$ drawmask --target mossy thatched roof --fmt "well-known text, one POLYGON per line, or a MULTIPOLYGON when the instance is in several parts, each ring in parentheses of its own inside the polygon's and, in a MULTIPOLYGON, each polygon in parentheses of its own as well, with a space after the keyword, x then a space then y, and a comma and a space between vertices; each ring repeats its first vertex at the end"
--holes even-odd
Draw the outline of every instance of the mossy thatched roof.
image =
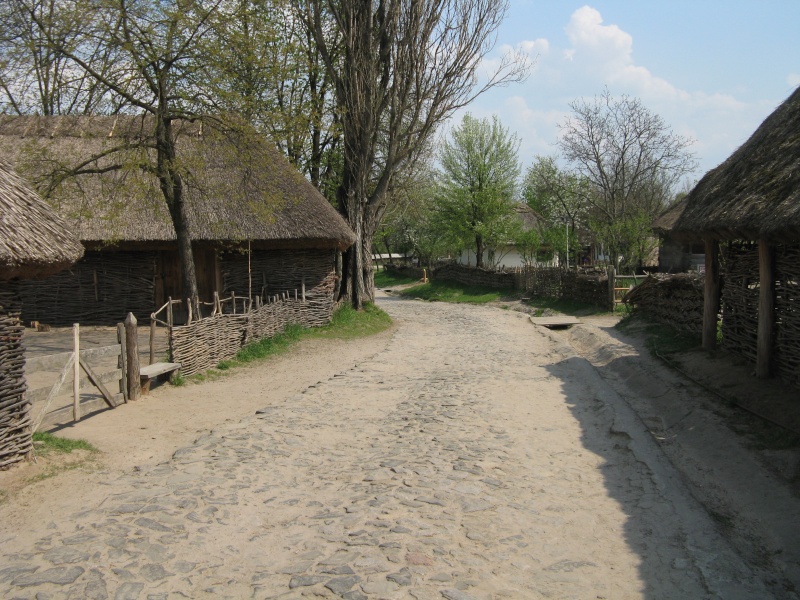
POLYGON ((660 235, 665 235, 671 232, 678 218, 682 215, 688 199, 684 198, 670 206, 660 214, 652 224, 652 228, 654 232, 660 235))
MULTIPOLYGON (((177 238, 157 179, 148 168, 156 163, 152 140, 153 121, 148 117, 122 116, 0 117, 0 151, 13 160, 18 170, 27 176, 84 242, 171 242, 177 238), (72 175, 78 167, 86 173, 72 175)), ((182 172, 190 235, 194 241, 239 242, 249 240, 273 247, 348 247, 356 238, 341 216, 326 200, 266 139, 244 126, 233 128, 213 128, 198 122, 178 121, 172 123, 178 138, 177 167, 182 172)))
POLYGON ((65 222, 15 173, 11 167, 0 160, 0 280, 42 277, 59 271, 70 266, 83 255, 83 248, 79 241, 69 230, 65 222))
POLYGON ((750 138, 723 163, 706 174, 688 195, 685 208, 675 220, 671 229, 672 235, 679 238, 757 239, 764 238, 774 242, 790 243, 800 241, 800 87, 761 124, 750 138))

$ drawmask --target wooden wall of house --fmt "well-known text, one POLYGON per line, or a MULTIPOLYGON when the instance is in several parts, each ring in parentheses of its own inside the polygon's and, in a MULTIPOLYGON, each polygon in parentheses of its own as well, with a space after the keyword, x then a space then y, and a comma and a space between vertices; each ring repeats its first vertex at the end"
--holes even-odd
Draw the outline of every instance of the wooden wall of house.
POLYGON ((76 322, 89 325, 112 325, 124 320, 127 312, 133 312, 139 320, 149 323, 149 316, 153 309, 155 267, 157 256, 155 252, 119 251, 88 251, 80 261, 67 270, 42 280, 27 280, 20 282, 19 291, 23 303, 22 318, 25 324, 35 321, 57 326, 68 326, 76 322))
POLYGON ((301 289, 305 281, 306 297, 310 299, 332 298, 331 278, 335 273, 335 249, 261 250, 257 249, 252 251, 248 269, 248 252, 232 252, 223 254, 220 258, 223 284, 223 294, 230 294, 233 290, 238 295, 247 295, 251 278, 253 296, 259 295, 263 297, 301 289))

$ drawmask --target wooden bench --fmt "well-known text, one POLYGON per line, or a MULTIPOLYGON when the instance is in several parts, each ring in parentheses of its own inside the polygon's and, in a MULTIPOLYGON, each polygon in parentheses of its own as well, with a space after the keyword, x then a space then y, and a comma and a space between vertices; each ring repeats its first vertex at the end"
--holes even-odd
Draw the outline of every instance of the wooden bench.
POLYGON ((140 377, 142 394, 147 394, 150 390, 150 385, 152 380, 168 374, 171 377, 173 373, 177 372, 182 367, 180 363, 157 362, 140 368, 140 377))

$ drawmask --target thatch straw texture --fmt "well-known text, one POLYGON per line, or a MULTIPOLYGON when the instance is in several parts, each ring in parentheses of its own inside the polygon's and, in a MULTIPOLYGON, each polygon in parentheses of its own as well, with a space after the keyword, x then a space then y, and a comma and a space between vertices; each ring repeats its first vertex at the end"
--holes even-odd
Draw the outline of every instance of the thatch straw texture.
MULTIPOLYGON (((0 151, 13 158, 18 170, 25 173, 85 242, 135 242, 174 241, 176 237, 157 179, 142 166, 154 165, 154 152, 146 146, 154 125, 149 118, 130 116, 92 117, 0 117, 0 151), (78 167, 89 173, 71 176, 78 167)), ((319 192, 262 137, 245 127, 221 129, 185 121, 172 123, 178 138, 178 168, 183 176, 190 234, 195 241, 254 241, 270 247, 347 248, 356 238, 341 217, 319 192)))
POLYGON ((751 137, 722 164, 705 175, 687 197, 685 209, 674 223, 671 234, 684 239, 711 236, 724 240, 733 239, 766 239, 773 242, 790 242, 800 239, 800 87, 767 118, 751 137))
POLYGON ((28 278, 45 276, 64 269, 79 259, 83 253, 83 248, 75 236, 69 232, 67 226, 43 200, 6 164, 0 160, 0 281, 20 277, 28 278))

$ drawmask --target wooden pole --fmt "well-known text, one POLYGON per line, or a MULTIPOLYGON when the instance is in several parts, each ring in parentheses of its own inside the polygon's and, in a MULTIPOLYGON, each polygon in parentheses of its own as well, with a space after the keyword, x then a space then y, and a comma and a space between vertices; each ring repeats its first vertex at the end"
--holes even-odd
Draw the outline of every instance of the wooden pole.
POLYGON ((138 400, 141 392, 138 346, 137 319, 130 311, 125 321, 126 345, 127 373, 128 396, 130 400, 138 400))
POLYGON ((614 311, 615 305, 615 289, 616 285, 615 281, 616 277, 615 269, 613 265, 610 265, 607 270, 608 276, 608 299, 610 310, 614 311))
POLYGON ((759 239, 759 272, 760 278, 757 341, 757 355, 756 374, 757 378, 770 378, 774 345, 775 314, 774 271, 773 259, 774 255, 774 248, 765 239, 759 239))
POLYGON ((719 247, 716 239, 705 239, 705 269, 704 292, 704 311, 702 335, 702 347, 706 350, 710 351, 715 349, 716 345, 720 290, 719 278, 719 247))
POLYGON ((187 312, 188 310, 187 325, 191 324, 193 315, 191 298, 187 298, 187 312))
POLYGON ((73 375, 74 379, 73 384, 73 419, 76 423, 80 418, 80 366, 79 362, 80 342, 79 324, 75 323, 73 326, 73 349, 75 358, 73 366, 73 375))
MULTIPOLYGON (((125 327, 123 323, 117 323, 117 339, 120 346, 120 353, 118 363, 122 373, 119 384, 120 391, 123 395, 124 402, 127 403, 128 399, 127 374, 126 345, 125 339, 126 341, 125 327)), ((155 322, 155 316, 151 314, 151 364, 152 362, 152 326, 155 322)))
POLYGON ((168 297, 167 320, 168 327, 171 329, 173 326, 174 321, 173 318, 173 305, 172 298, 168 297))
POLYGON ((306 300, 306 292, 305 277, 303 277, 301 281, 301 297, 303 302, 307 301, 306 300))
POLYGON ((156 329, 157 325, 154 314, 151 314, 150 332, 149 341, 149 364, 153 364, 155 361, 155 345, 156 329))

